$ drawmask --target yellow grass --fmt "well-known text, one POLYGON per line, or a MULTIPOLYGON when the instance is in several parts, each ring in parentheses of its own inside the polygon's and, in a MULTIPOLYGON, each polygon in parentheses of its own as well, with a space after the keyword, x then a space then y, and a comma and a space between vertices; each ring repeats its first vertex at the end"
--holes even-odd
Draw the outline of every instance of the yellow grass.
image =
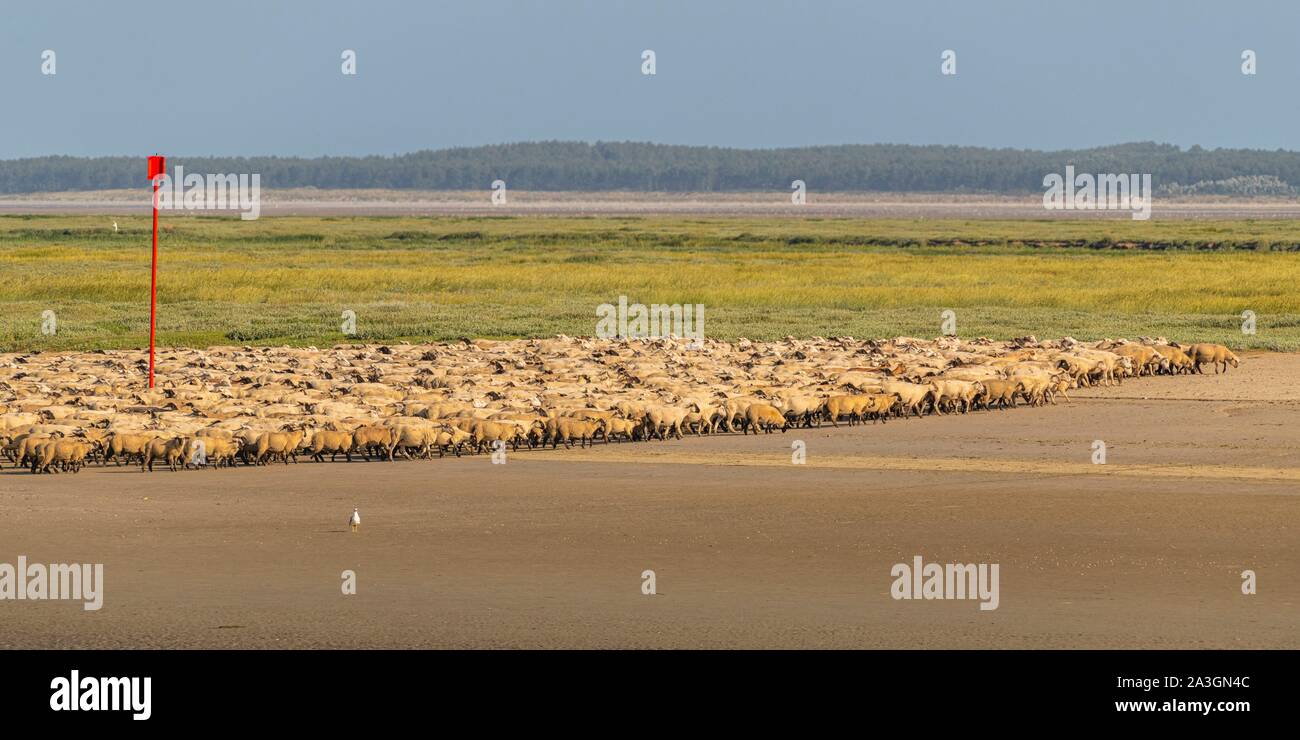
MULTIPOLYGON (((254 222, 168 215, 161 245, 162 342, 177 344, 255 342, 332 344, 350 339, 338 331, 342 310, 356 310, 361 339, 380 340, 593 333, 596 306, 625 294, 630 302, 704 304, 708 336, 770 338, 787 335, 936 336, 943 308, 957 312, 959 334, 997 336, 1073 334, 1079 338, 1162 333, 1177 338, 1223 341, 1237 347, 1300 348, 1300 253, 1279 250, 1300 235, 1294 222, 1061 222, 788 220, 731 218, 266 218, 254 222), (1258 315, 1258 334, 1242 334, 1240 314, 1247 309, 1258 315)), ((140 216, 0 217, 0 345, 7 349, 139 346, 147 337, 149 220, 140 216), (59 334, 40 334, 40 312, 49 309, 59 316, 59 334)))

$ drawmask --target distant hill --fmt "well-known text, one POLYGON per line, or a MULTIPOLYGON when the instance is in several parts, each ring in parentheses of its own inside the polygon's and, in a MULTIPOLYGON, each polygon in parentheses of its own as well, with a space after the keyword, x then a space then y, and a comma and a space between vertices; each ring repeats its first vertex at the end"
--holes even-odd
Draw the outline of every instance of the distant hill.
MULTIPOLYGON (((510 189, 548 191, 605 191, 610 190, 682 192, 789 190, 793 180, 804 180, 811 191, 956 192, 1041 193, 1043 176, 1073 163, 1079 173, 1151 173, 1157 191, 1176 192, 1229 188, 1240 182, 1246 195, 1257 192, 1262 181, 1272 193, 1300 187, 1300 152, 1229 149, 1210 150, 1151 143, 1133 143, 1085 150, 1043 151, 946 146, 852 145, 753 150, 635 143, 534 142, 416 152, 395 156, 297 158, 275 157, 169 157, 169 171, 177 165, 198 173, 260 173, 263 187, 370 188, 437 190, 487 190, 495 179, 504 179, 510 189)), ((0 194, 144 187, 144 156, 82 158, 55 156, 0 161, 0 194)))

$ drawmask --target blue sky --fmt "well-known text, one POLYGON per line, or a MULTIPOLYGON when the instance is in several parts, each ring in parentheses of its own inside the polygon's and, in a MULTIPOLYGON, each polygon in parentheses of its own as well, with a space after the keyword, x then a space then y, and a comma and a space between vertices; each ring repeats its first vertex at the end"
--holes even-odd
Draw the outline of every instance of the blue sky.
POLYGON ((1150 140, 1188 146, 1300 149, 1300 43, 1300 2, 1050 2, 1012 1, 920 2, 576 0, 430 2, 241 0, 206 3, 46 1, 7 5, 0 20, 0 159, 51 154, 304 155, 394 154, 421 149, 533 140, 630 140, 743 148, 852 143, 945 144, 1050 149, 1150 140), (957 76, 940 76, 940 53, 947 48, 957 52, 957 76), (358 75, 340 74, 342 50, 358 53, 358 75), (1243 49, 1257 51, 1258 75, 1241 75, 1243 49), (657 75, 641 75, 641 50, 657 52, 657 75), (41 52, 57 53, 57 75, 41 75, 41 52))

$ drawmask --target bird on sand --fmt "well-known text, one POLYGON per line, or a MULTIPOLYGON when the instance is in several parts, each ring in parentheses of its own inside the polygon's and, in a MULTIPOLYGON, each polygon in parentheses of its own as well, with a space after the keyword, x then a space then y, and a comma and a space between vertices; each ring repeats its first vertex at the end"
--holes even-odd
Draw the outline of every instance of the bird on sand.
POLYGON ((361 522, 361 520, 358 509, 354 507, 354 509, 349 519, 349 523, 351 527, 352 532, 358 532, 361 522))

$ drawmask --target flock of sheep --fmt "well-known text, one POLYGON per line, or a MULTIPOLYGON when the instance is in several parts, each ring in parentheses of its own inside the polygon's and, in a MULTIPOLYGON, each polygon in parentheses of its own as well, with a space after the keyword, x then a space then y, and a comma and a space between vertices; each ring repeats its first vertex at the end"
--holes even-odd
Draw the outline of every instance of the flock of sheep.
POLYGON ((144 470, 297 463, 299 455, 333 460, 418 458, 611 441, 635 441, 727 432, 766 433, 801 426, 862 422, 1053 403, 1074 387, 1120 383, 1126 378, 1235 368, 1239 360, 1226 347, 1210 344, 1181 345, 1160 339, 1082 343, 1069 338, 1041 342, 1032 337, 1011 341, 900 338, 884 341, 815 338, 774 342, 708 341, 693 346, 676 340, 602 340, 561 337, 546 340, 474 341, 432 345, 339 346, 332 349, 227 347, 159 352, 156 389, 144 389, 147 363, 142 352, 0 354, 0 460, 39 473, 76 472, 89 462, 138 465, 144 470))

